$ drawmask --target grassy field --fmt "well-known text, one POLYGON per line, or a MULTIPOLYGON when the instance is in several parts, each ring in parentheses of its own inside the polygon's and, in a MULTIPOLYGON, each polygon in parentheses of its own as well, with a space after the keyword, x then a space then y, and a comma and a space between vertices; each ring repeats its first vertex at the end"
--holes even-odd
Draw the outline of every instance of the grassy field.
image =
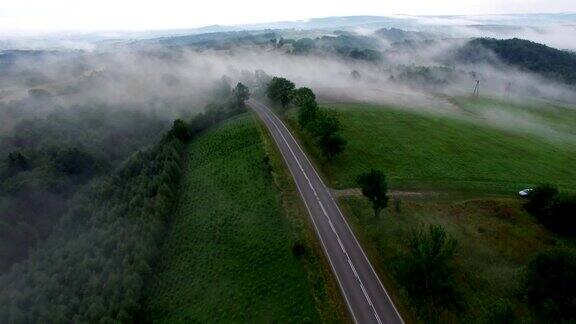
MULTIPOLYGON (((424 224, 440 225, 459 243, 454 261, 457 275, 456 281, 462 304, 460 309, 449 309, 442 313, 439 322, 449 323, 468 322, 481 323, 494 321, 494 310, 508 304, 517 318, 526 323, 538 322, 536 316, 525 303, 521 294, 521 282, 524 268, 536 254, 550 247, 562 245, 576 247, 575 241, 551 233, 525 212, 516 193, 520 189, 544 182, 555 184, 566 190, 576 190, 576 156, 576 141, 570 141, 576 122, 574 111, 550 104, 541 110, 531 104, 524 111, 521 104, 492 99, 455 98, 454 101, 462 111, 452 116, 446 115, 420 114, 414 110, 397 107, 356 104, 334 104, 327 106, 339 112, 348 144, 345 153, 331 162, 323 161, 307 134, 296 131, 308 150, 323 170, 328 182, 335 188, 356 188, 355 180, 358 174, 375 167, 386 173, 392 188, 417 192, 421 195, 396 197, 380 218, 375 218, 367 200, 358 196, 341 197, 340 203, 381 276, 415 318, 419 317, 424 323, 429 321, 416 306, 399 281, 402 259, 407 257, 407 240, 410 230, 424 224), (555 135, 562 133, 561 138, 527 128, 491 122, 495 108, 506 114, 521 114, 522 118, 544 124, 557 125, 555 135), (394 207, 396 199, 400 202, 398 210, 394 207)), ((295 113, 289 115, 293 126, 295 113)))
MULTIPOLYGON (((394 107, 354 104, 336 104, 329 107, 338 110, 344 129, 343 134, 349 143, 344 154, 330 163, 322 166, 333 186, 337 188, 353 187, 358 174, 372 168, 381 169, 388 175, 392 187, 443 190, 453 190, 494 193, 512 193, 528 186, 545 182, 551 182, 565 188, 576 189, 576 168, 568 167, 576 164, 576 142, 560 142, 538 135, 506 130, 489 124, 482 124, 481 120, 469 121, 462 118, 452 118, 442 115, 419 114, 413 111, 394 107)), ((567 120, 573 116, 568 113, 567 120)))
MULTIPOLYGON (((439 322, 461 322, 484 323, 489 322, 494 310, 501 305, 510 305, 517 318, 522 318, 525 323, 538 322, 521 297, 521 286, 523 270, 530 260, 539 252, 559 244, 575 244, 561 240, 539 225, 521 209, 519 201, 514 199, 477 199, 446 201, 437 201, 429 199, 403 199, 400 211, 388 208, 380 218, 375 218, 368 202, 360 197, 350 197, 340 200, 353 226, 379 271, 388 278, 388 283, 393 286, 409 309, 413 303, 397 279, 401 276, 400 264, 407 254, 406 242, 410 230, 422 224, 433 224, 440 225, 459 243, 454 261, 456 270, 457 293, 461 294, 462 310, 448 309, 441 315, 439 322)), ((422 321, 427 322, 421 311, 412 306, 413 314, 420 314, 422 321)))
POLYGON ((315 249, 302 239, 306 234, 305 226, 297 226, 293 210, 288 215, 282 208, 283 200, 275 183, 271 163, 265 157, 265 148, 259 127, 251 116, 242 116, 209 131, 193 141, 187 149, 186 166, 178 205, 155 275, 147 289, 143 315, 151 322, 166 323, 190 322, 201 323, 226 323, 319 322, 338 322, 342 313, 333 295, 329 280, 325 279, 321 264, 310 260, 318 260, 315 249), (302 257, 293 256, 292 247, 297 240, 306 246, 307 254, 302 257))

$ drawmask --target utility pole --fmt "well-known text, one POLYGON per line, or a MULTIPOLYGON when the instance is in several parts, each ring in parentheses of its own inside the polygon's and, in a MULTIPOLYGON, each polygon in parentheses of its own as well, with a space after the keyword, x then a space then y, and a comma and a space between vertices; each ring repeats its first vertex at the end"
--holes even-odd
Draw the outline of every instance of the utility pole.
POLYGON ((476 80, 476 83, 473 94, 473 97, 478 97, 479 95, 479 88, 480 80, 476 80))

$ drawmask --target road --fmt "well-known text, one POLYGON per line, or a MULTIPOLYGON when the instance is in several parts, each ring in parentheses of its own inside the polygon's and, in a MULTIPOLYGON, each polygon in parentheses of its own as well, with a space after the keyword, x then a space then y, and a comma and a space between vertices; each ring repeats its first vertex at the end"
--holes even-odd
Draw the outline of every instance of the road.
POLYGON ((403 323, 402 319, 357 240, 330 192, 323 182, 304 152, 283 122, 265 105, 251 98, 248 103, 261 119, 269 130, 277 145, 293 177, 302 198, 310 214, 316 233, 320 240, 324 251, 335 275, 352 317, 356 323, 403 323))

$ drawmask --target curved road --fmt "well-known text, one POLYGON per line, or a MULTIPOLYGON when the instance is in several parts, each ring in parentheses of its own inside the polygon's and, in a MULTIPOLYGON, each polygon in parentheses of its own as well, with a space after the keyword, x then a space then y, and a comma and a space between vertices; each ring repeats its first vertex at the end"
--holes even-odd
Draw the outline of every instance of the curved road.
POLYGON ((297 142, 283 122, 265 105, 252 99, 248 103, 266 125, 275 141, 292 175, 313 222, 315 230, 321 242, 351 314, 356 323, 403 323, 402 319, 345 219, 330 192, 297 142))

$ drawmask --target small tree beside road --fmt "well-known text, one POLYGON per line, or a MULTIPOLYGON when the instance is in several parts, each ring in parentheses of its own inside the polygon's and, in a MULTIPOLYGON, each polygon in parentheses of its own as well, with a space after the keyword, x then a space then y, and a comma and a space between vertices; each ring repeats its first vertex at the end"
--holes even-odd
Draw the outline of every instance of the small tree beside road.
POLYGON ((382 209, 386 208, 388 204, 389 197, 387 195, 387 188, 386 177, 381 171, 372 169, 370 172, 362 174, 358 177, 357 182, 360 186, 363 194, 372 204, 373 209, 376 217, 378 217, 382 209))

